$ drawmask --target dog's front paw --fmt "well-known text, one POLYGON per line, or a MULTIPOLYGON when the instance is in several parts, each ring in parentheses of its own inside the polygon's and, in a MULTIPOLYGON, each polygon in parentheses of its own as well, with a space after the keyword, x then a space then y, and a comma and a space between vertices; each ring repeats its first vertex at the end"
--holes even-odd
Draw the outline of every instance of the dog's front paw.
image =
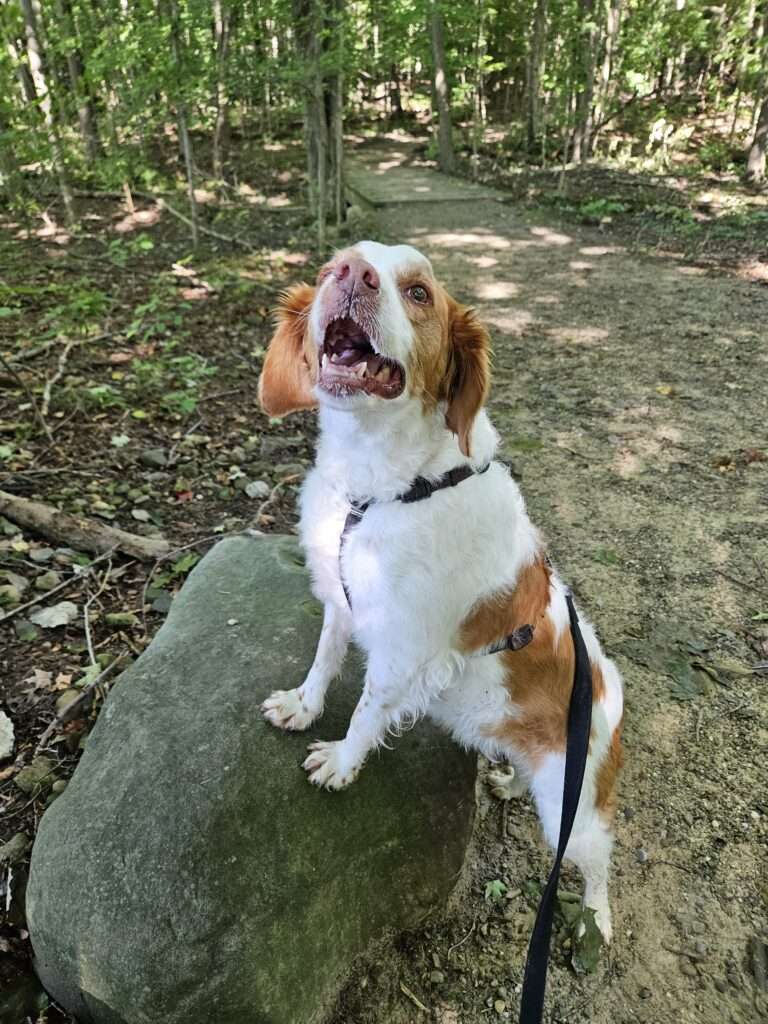
POLYGON ((309 754, 302 766, 308 773, 309 781, 318 786, 331 790, 340 790, 351 784, 356 778, 359 773, 361 766, 348 763, 343 751, 343 741, 316 741, 309 746, 309 754))
POLYGON ((318 717, 318 713, 307 706, 303 700, 299 689, 284 691, 275 691, 260 705, 263 716, 271 724, 284 730, 299 731, 307 729, 318 717))
POLYGON ((506 801, 523 796, 527 788, 525 783, 512 766, 505 767, 507 768, 490 771, 487 778, 493 796, 502 801, 506 801))

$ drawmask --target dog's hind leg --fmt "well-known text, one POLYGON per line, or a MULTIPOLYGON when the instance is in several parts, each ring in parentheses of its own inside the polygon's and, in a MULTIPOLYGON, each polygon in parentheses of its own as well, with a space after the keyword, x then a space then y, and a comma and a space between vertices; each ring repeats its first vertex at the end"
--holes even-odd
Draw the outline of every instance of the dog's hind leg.
POLYGON ((303 684, 298 688, 286 691, 280 690, 274 692, 263 702, 261 709, 264 716, 271 724, 286 730, 299 731, 306 729, 322 714, 325 698, 329 685, 341 670, 351 634, 351 613, 330 602, 325 604, 324 620, 313 664, 303 684))
MULTIPOLYGON (((611 806, 600 806, 602 795, 599 781, 602 764, 594 764, 594 758, 590 755, 579 805, 565 856, 578 867, 584 879, 583 907, 594 910, 596 923, 607 945, 613 938, 608 893, 610 859, 613 842, 611 806)), ((550 753, 543 757, 533 772, 531 788, 546 839, 554 849, 557 845, 560 825, 564 770, 564 754, 550 753)))

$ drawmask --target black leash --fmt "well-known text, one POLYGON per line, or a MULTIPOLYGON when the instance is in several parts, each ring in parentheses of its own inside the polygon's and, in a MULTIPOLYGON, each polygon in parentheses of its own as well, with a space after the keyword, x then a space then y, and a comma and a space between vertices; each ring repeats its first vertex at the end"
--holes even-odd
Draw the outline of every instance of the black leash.
POLYGON ((591 723, 592 699, 592 678, 590 662, 571 595, 566 596, 575 656, 574 682, 569 706, 563 798, 559 836, 555 860, 546 886, 541 899, 529 946, 524 977, 519 1020, 520 1024, 539 1024, 542 1019, 554 908, 561 865, 576 815, 587 761, 591 723))
MULTIPOLYGON (((528 950, 522 991, 519 1024, 539 1024, 542 1020, 554 909, 560 870, 577 811, 585 771, 589 745, 593 693, 591 667, 571 594, 566 595, 575 659, 574 679, 568 714, 562 811, 556 857, 540 902, 528 950)), ((490 464, 476 471, 470 465, 457 466, 433 482, 423 477, 418 477, 407 491, 393 499, 407 504, 430 498, 437 491, 454 486, 473 475, 487 472, 490 464)), ((478 651, 477 655, 496 653, 505 650, 517 651, 531 642, 534 626, 525 624, 502 639, 478 651)), ((374 500, 363 502, 352 501, 340 538, 339 561, 349 532, 356 526, 374 500)), ((351 609, 350 595, 340 569, 340 576, 347 602, 351 609)))

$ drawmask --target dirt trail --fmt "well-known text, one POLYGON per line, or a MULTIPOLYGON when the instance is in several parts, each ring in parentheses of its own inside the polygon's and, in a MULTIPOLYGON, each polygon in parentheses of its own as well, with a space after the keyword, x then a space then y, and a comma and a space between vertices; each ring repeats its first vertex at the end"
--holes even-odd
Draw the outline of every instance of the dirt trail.
MULTIPOLYGON (((496 374, 489 408, 534 517, 548 539, 552 555, 625 675, 627 765, 622 777, 612 891, 615 940, 594 976, 577 977, 567 965, 562 931, 550 977, 551 1021, 739 1024, 768 1018, 768 1000, 753 980, 752 938, 768 938, 766 843, 768 836, 768 677, 748 670, 768 658, 768 602, 768 333, 768 290, 683 263, 632 255, 603 235, 524 218, 517 208, 491 201, 392 204, 376 210, 379 239, 412 243, 431 258, 437 275, 459 299, 477 306, 493 335, 496 374)), ((448 921, 430 926, 387 953, 348 989, 337 1020, 393 1023, 429 1019, 399 987, 401 981, 445 1024, 516 1018, 522 966, 535 901, 525 884, 545 878, 549 864, 528 799, 508 809, 484 801, 471 884, 448 921), (485 882, 498 878, 520 894, 495 907, 483 902, 485 882), (472 930, 460 949, 447 951, 472 930)), ((409 151, 396 146, 363 150, 357 158, 385 168, 390 189, 409 151)), ((566 876, 564 887, 579 888, 576 876, 566 876)))

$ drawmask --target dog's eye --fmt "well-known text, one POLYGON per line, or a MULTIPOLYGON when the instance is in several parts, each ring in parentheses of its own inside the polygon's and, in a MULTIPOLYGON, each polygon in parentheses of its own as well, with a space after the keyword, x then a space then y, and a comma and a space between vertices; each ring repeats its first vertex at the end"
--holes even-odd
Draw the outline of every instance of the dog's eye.
POLYGON ((419 304, 426 304, 429 300, 429 293, 426 288, 420 285, 413 285, 407 291, 408 295, 413 299, 413 301, 419 304))

